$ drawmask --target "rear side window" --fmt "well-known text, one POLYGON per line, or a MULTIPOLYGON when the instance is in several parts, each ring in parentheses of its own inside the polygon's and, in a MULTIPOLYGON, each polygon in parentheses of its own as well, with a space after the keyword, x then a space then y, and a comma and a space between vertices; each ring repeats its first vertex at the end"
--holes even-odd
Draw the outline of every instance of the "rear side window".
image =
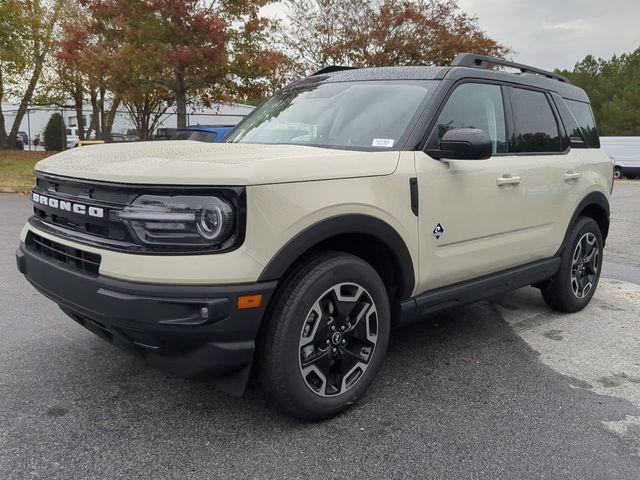
MULTIPOLYGON (((581 136, 585 142, 587 148, 600 148, 599 135, 595 125, 595 120, 590 105, 587 103, 565 99, 565 101, 569 108, 580 129, 581 133, 577 133, 577 136, 581 136)), ((570 136, 575 136, 572 132, 570 136)))
POLYGON ((506 127, 503 102, 500 86, 487 84, 465 83, 456 88, 448 100, 438 118, 437 125, 438 140, 442 139, 443 135, 450 130, 464 128, 474 128, 486 131, 493 144, 493 153, 507 153, 506 127))
POLYGON ((545 94, 541 92, 512 87, 510 96, 513 110, 515 129, 515 140, 512 151, 519 153, 552 153, 564 151, 557 121, 545 94))

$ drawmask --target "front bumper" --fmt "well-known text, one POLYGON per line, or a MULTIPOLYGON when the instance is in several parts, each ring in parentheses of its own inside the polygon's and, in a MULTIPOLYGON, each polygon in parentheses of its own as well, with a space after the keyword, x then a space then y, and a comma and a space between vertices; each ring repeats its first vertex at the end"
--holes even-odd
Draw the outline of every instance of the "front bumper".
POLYGON ((82 272, 21 244, 16 253, 18 269, 37 290, 57 303, 67 315, 102 338, 123 349, 142 355, 152 363, 164 369, 184 377, 223 376, 238 371, 252 362, 256 339, 265 310, 276 286, 276 282, 266 282, 238 285, 167 285, 130 282, 82 272), (262 294, 263 298, 260 308, 237 309, 237 296, 262 294))

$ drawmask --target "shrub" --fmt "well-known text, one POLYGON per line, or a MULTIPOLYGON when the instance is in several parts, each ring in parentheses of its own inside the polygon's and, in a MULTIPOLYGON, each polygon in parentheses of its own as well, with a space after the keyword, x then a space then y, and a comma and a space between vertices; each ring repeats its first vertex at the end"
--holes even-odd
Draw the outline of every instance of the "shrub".
POLYGON ((63 151, 66 147, 66 129, 62 115, 58 113, 51 114, 51 116, 44 130, 44 142, 46 151, 63 151))

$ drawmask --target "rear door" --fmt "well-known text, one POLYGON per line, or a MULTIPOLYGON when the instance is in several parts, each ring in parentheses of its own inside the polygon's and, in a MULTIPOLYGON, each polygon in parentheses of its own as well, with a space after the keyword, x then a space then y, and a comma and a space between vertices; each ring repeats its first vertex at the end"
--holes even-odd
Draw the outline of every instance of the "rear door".
POLYGON ((457 84, 442 107, 427 142, 427 148, 438 148, 439 142, 446 131, 457 128, 477 128, 486 132, 493 141, 493 157, 487 160, 436 160, 421 152, 416 152, 416 168, 418 179, 419 204, 420 280, 418 290, 423 291, 447 285, 512 267, 522 263, 527 254, 526 238, 528 232, 523 232, 526 222, 526 170, 519 158, 508 153, 507 130, 508 115, 505 87, 495 83, 478 83, 474 81, 457 84))
POLYGON ((527 172, 527 207, 524 227, 528 230, 528 244, 530 251, 530 260, 552 257, 558 251, 566 230, 567 222, 582 190, 583 163, 579 151, 570 149, 569 140, 552 97, 548 92, 529 88, 517 87, 509 87, 509 94, 513 117, 514 132, 511 148, 514 154, 518 156, 527 172))

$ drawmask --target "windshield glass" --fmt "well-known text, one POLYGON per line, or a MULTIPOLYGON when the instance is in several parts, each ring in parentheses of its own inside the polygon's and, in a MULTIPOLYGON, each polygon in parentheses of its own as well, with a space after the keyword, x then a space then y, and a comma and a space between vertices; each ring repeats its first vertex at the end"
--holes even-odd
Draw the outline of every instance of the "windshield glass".
POLYGON ((432 90, 433 81, 359 81, 355 82, 321 83, 301 85, 285 89, 270 99, 234 130, 228 138, 227 142, 275 144, 294 144, 314 146, 377 149, 388 149, 394 147, 409 125, 411 120, 432 90))

